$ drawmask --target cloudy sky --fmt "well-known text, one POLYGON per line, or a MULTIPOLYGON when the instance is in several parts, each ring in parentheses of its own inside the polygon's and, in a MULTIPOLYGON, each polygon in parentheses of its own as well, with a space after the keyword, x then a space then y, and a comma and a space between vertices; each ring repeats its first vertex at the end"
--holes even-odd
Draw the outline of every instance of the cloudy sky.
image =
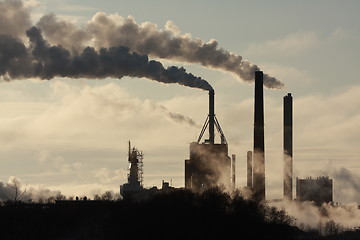
MULTIPOLYGON (((360 202, 360 148, 360 96, 359 74, 360 64, 360 17, 358 13, 359 1, 231 1, 139 1, 29 0, 7 11, 17 14, 3 14, 0 32, 21 39, 27 48, 32 46, 24 32, 32 26, 38 27, 50 45, 61 45, 76 55, 86 44, 95 48, 115 46, 118 40, 116 32, 99 27, 98 23, 123 24, 128 20, 134 24, 152 29, 156 32, 170 32, 171 36, 211 45, 247 60, 285 85, 280 89, 265 88, 266 195, 268 199, 282 198, 282 98, 290 91, 294 97, 294 176, 302 177, 327 175, 334 178, 334 200, 342 202, 360 202), (97 36, 88 37, 89 31, 97 36)), ((74 78, 54 76, 51 80, 41 80, 37 77, 13 77, 3 73, 0 88, 0 181, 6 182, 10 176, 16 176, 24 185, 60 191, 67 195, 90 195, 108 190, 118 191, 120 184, 126 182, 127 166, 127 141, 131 140, 133 145, 144 152, 144 186, 160 186, 161 180, 170 181, 177 187, 184 187, 184 159, 189 158, 189 143, 196 140, 207 115, 208 93, 203 90, 175 84, 164 84, 141 77, 125 77, 118 79, 110 76, 103 79, 74 78)), ((219 67, 204 67, 211 55, 198 62, 180 57, 166 57, 144 50, 151 60, 156 60, 167 66, 185 67, 186 71, 209 82, 215 90, 216 114, 229 143, 229 152, 237 155, 237 184, 240 188, 246 184, 246 151, 252 150, 253 102, 253 83, 233 71, 219 67)), ((154 47, 160 52, 165 49, 154 41, 154 47)), ((2 1, 0 7, 4 10, 10 1, 2 1)), ((133 43, 119 41, 124 45, 133 43)))

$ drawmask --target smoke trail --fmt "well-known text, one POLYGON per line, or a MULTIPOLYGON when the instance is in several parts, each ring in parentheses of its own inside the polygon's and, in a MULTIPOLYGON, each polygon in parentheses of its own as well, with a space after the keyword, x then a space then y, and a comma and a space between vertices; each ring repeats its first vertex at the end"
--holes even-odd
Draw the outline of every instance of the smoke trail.
MULTIPOLYGON (((132 17, 124 18, 118 15, 107 15, 101 12, 97 12, 82 30, 73 24, 65 21, 59 21, 54 14, 49 14, 42 17, 36 25, 44 32, 44 36, 51 42, 56 44, 60 44, 75 52, 92 42, 96 48, 118 46, 126 46, 132 51, 142 54, 160 58, 172 59, 177 61, 200 64, 205 67, 216 69, 233 73, 243 80, 249 82, 254 82, 254 72, 260 70, 258 66, 244 59, 240 56, 218 47, 218 41, 212 40, 207 43, 197 38, 193 38, 188 34, 181 34, 178 28, 170 21, 166 22, 165 29, 159 29, 155 24, 147 22, 138 25, 132 17)), ((264 73, 264 85, 269 88, 282 88, 284 84, 275 78, 264 73)))
POLYGON ((4 2, 0 2, 0 34, 5 34, 10 35, 17 38, 24 37, 25 30, 32 26, 30 19, 30 15, 24 7, 22 2, 18 0, 5 0, 4 2))
POLYGON ((133 77, 146 78, 165 83, 176 83, 187 86, 207 90, 213 89, 208 82, 189 73, 183 68, 179 68, 172 66, 165 69, 160 62, 148 59, 147 55, 140 55, 134 52, 130 52, 128 48, 120 46, 108 48, 100 48, 98 51, 91 47, 85 47, 79 55, 72 55, 68 50, 61 46, 52 46, 43 38, 39 28, 33 27, 25 32, 30 41, 30 47, 26 48, 24 44, 18 40, 8 35, 0 35, 0 74, 4 79, 37 77, 43 79, 51 79, 55 77, 84 78, 89 78, 96 79, 109 77, 120 78, 127 76, 133 77))

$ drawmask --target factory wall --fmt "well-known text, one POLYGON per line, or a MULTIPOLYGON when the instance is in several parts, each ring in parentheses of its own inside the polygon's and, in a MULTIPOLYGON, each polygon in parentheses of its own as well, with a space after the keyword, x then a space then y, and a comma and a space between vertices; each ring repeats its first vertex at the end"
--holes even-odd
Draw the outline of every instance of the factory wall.
POLYGON ((228 144, 200 144, 196 142, 190 143, 190 159, 185 161, 185 188, 191 189, 195 191, 199 191, 215 186, 220 185, 224 185, 228 187, 231 182, 231 160, 228 154, 228 144))
POLYGON ((323 203, 328 203, 333 201, 333 180, 327 177, 323 177, 313 178, 309 177, 311 178, 301 179, 297 178, 296 181, 296 200, 301 201, 313 201, 315 204, 320 205, 323 203))

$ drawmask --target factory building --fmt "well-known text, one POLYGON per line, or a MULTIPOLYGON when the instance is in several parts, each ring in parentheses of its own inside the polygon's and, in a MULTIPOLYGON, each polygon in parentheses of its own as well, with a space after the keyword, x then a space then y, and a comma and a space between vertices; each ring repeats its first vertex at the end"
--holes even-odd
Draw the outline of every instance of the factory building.
POLYGON ((233 176, 231 176, 231 165, 235 166, 235 155, 233 158, 233 164, 231 164, 231 160, 228 153, 228 145, 225 136, 215 115, 215 107, 214 98, 215 94, 212 89, 209 93, 209 114, 202 129, 197 142, 190 143, 190 155, 189 159, 185 160, 185 188, 197 191, 201 191, 211 187, 222 185, 226 187, 230 187, 231 179, 233 179, 233 186, 235 181, 234 170, 233 172, 233 176), (201 144, 201 140, 207 128, 209 129, 209 139, 205 139, 201 144), (215 143, 215 127, 220 136, 220 143, 215 143))
POLYGON ((328 177, 323 176, 321 177, 314 178, 308 177, 310 178, 302 179, 296 178, 296 199, 299 201, 313 201, 315 204, 320 205, 324 203, 328 203, 333 201, 333 180, 328 177))

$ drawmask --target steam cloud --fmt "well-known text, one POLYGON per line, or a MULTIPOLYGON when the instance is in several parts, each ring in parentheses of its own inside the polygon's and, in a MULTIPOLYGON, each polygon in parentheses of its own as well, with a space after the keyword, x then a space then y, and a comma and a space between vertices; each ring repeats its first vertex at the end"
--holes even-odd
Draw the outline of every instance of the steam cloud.
POLYGON ((291 201, 284 201, 280 202, 274 202, 269 204, 277 208, 285 210, 289 215, 295 218, 295 225, 301 229, 307 231, 312 230, 316 230, 319 234, 324 235, 330 234, 335 232, 327 232, 327 227, 332 225, 337 228, 337 231, 340 232, 347 230, 352 230, 360 226, 360 211, 356 203, 351 203, 344 205, 333 205, 324 203, 321 207, 317 206, 314 203, 306 201, 305 202, 291 201))
MULTIPOLYGON (((70 22, 58 20, 54 14, 47 14, 41 18, 37 25, 41 29, 48 40, 56 44, 59 44, 73 51, 79 51, 83 46, 92 42, 96 48, 117 46, 119 45, 128 47, 132 51, 147 55, 154 57, 170 59, 184 62, 200 64, 205 67, 216 69, 233 73, 243 80, 249 82, 254 82, 254 72, 261 70, 258 66, 250 62, 245 60, 240 56, 218 47, 218 41, 212 40, 207 43, 199 39, 193 38, 188 34, 180 34, 180 31, 174 23, 170 21, 166 22, 165 29, 158 29, 154 23, 146 22, 138 25, 132 17, 125 18, 116 14, 114 15, 107 15, 102 12, 97 12, 84 28, 79 28, 70 22)), ((271 76, 264 74, 264 85, 269 88, 279 88, 283 87, 283 83, 271 76)))

